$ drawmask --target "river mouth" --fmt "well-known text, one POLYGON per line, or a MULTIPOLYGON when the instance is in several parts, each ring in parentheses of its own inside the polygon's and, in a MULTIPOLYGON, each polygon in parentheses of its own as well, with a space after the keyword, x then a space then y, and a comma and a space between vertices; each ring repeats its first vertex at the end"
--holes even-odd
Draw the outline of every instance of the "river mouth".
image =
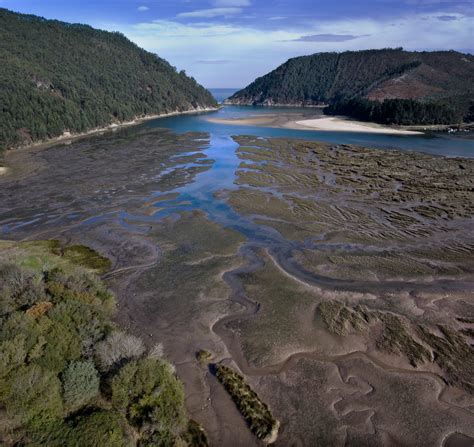
MULTIPOLYGON (((11 172, 1 178, 0 223, 4 240, 55 239, 88 245, 110 258, 115 266, 104 276, 119 299, 119 322, 151 344, 161 341, 187 387, 188 411, 207 428, 214 445, 258 445, 230 400, 194 355, 202 348, 213 353, 214 359, 241 369, 284 424, 277 445, 313 445, 318 438, 335 444, 366 442, 382 445, 395 440, 410 445, 434 445, 450 433, 472 434, 472 396, 467 381, 472 367, 465 346, 474 317, 473 288, 472 189, 473 161, 427 155, 472 155, 471 142, 444 138, 325 134, 277 129, 228 127, 208 122, 205 115, 160 119, 143 125, 40 150, 33 149, 9 153, 6 160, 11 172), (415 430, 408 417, 418 401, 421 429, 415 430), (427 357, 419 346, 445 360, 437 362, 427 357), (385 148, 391 151, 357 148, 348 144, 385 148), (407 416, 396 413, 396 406, 406 408, 407 416), (445 371, 445 363, 454 364, 454 373, 445 371), (316 403, 321 417, 312 421, 316 403), (254 137, 234 137, 237 131, 254 137), (426 435, 433 423, 439 428, 426 435), (455 331, 442 334, 439 327, 455 331)), ((229 108, 217 113, 245 113, 229 108)))

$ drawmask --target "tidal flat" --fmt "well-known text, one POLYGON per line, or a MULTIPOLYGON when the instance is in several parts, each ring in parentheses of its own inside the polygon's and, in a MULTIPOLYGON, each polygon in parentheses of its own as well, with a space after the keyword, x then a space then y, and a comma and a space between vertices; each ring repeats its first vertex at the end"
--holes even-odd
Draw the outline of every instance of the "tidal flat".
MULTIPOLYGON (((58 247, 90 247, 102 256, 91 260, 118 298, 118 325, 141 337, 149 348, 160 343, 185 385, 188 414, 205 428, 212 446, 263 446, 208 363, 233 369, 257 395, 269 418, 281 422, 274 446, 350 445, 450 445, 474 438, 474 355, 472 347, 474 328, 474 159, 281 138, 218 135, 201 132, 178 133, 144 126, 54 146, 9 152, 5 159, 9 171, 0 177, 0 223, 4 248, 17 241, 57 240, 58 247)), ((87 256, 87 248, 64 253, 74 258, 87 256)))

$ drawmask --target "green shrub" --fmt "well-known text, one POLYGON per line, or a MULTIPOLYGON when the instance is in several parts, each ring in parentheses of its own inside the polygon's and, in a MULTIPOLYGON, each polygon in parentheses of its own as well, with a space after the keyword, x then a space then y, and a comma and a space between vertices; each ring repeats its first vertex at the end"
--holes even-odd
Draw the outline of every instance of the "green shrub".
POLYGON ((186 442, 188 446, 197 447, 208 447, 209 443, 205 432, 200 424, 193 420, 189 420, 187 431, 182 435, 182 439, 186 442))
POLYGON ((166 361, 149 358, 131 362, 123 367, 111 383, 112 397, 112 403, 115 408, 125 411, 128 419, 135 427, 147 427, 146 438, 155 445, 167 445, 186 429, 187 419, 184 404, 184 390, 181 382, 175 377, 173 368, 166 361))
POLYGON ((41 431, 31 427, 27 432, 30 445, 42 445, 50 447, 126 447, 135 445, 128 437, 126 433, 126 428, 127 424, 121 415, 108 411, 97 410, 89 414, 83 414, 67 421, 57 420, 44 425, 41 431))
POLYGON ((63 374, 63 381, 64 400, 67 407, 71 409, 78 408, 88 403, 99 394, 99 387, 100 381, 98 373, 92 361, 87 360, 85 361, 75 361, 70 363, 63 374))
POLYGON ((22 335, 18 335, 13 338, 0 343, 0 384, 3 383, 2 379, 16 369, 23 365, 25 361, 27 353, 25 347, 25 337, 22 335))
POLYGON ((4 403, 9 417, 16 419, 19 423, 30 425, 36 427, 40 427, 44 424, 61 417, 63 413, 63 405, 61 397, 61 384, 56 374, 43 368, 38 365, 32 364, 33 365, 23 366, 11 373, 8 380, 6 389, 1 390, 0 400, 4 403))
POLYGON ((154 347, 146 359, 137 360, 146 350, 140 339, 114 329, 110 316, 113 307, 113 296, 98 279, 79 268, 70 273, 65 273, 58 268, 38 273, 22 268, 0 266, 0 285, 7 285, 1 292, 4 313, 0 315, 0 407, 5 410, 0 428, 0 439, 10 439, 12 444, 23 445, 114 447, 134 445, 167 446, 184 445, 191 434, 203 444, 205 436, 201 429, 187 430, 188 421, 185 413, 183 385, 175 376, 172 366, 160 358, 164 352, 161 344, 154 347), (101 384, 106 389, 106 376, 110 381, 110 395, 100 395, 101 384), (108 374, 101 377, 93 362, 94 354, 98 364, 108 374), (111 367, 122 366, 125 360, 130 361, 112 377, 111 367), (136 425, 140 432, 134 432, 130 424, 136 425))
POLYGON ((268 407, 258 396, 238 373, 226 366, 217 364, 216 367, 216 377, 223 385, 232 398, 241 413, 249 425, 251 430, 258 438, 270 443, 275 441, 278 433, 279 423, 272 415, 268 407))

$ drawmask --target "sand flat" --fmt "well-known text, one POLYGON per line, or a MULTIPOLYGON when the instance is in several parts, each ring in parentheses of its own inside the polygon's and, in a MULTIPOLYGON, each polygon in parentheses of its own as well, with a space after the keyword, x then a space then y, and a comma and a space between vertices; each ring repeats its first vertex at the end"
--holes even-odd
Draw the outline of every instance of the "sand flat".
POLYGON ((308 117, 301 113, 282 113, 280 114, 266 114, 263 116, 250 115, 244 118, 218 119, 220 118, 208 118, 208 121, 219 124, 243 126, 254 126, 303 130, 346 132, 353 132, 400 135, 413 135, 422 134, 423 132, 381 125, 374 123, 356 121, 343 117, 332 117, 321 115, 308 117))
POLYGON ((393 134, 408 135, 421 134, 423 132, 400 129, 396 129, 391 127, 379 125, 374 123, 368 123, 349 120, 338 117, 323 117, 319 118, 297 121, 293 122, 297 125, 316 130, 325 131, 359 132, 370 133, 393 134))

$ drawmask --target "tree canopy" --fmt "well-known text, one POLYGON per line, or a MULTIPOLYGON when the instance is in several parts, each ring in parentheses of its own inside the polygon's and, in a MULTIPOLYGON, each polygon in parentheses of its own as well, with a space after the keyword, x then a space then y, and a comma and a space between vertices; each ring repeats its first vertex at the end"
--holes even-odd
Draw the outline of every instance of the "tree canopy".
POLYGON ((217 105, 211 94, 183 71, 179 72, 165 60, 140 48, 119 33, 97 30, 85 25, 66 23, 34 16, 14 13, 5 9, 0 9, 0 141, 0 149, 58 136, 65 132, 78 133, 115 122, 126 121, 147 115, 189 110, 217 105))

